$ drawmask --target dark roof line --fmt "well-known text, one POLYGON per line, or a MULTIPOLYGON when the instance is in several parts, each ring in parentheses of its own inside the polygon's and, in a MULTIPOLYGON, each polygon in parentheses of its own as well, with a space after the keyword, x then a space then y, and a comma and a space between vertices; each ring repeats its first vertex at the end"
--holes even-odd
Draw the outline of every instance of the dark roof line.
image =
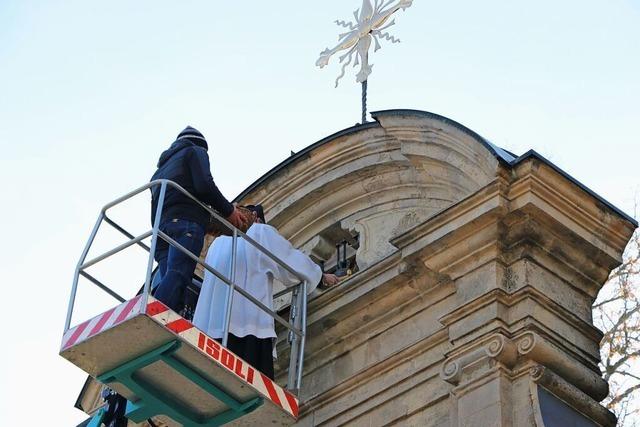
POLYGON ((609 202, 566 172, 556 165, 534 150, 531 149, 511 162, 511 166, 514 166, 521 162, 531 158, 535 158, 541 161, 553 169, 558 173, 579 187, 615 212, 620 216, 631 223, 636 227, 638 227, 638 221, 621 210, 609 202))
POLYGON ((371 114, 374 119, 382 115, 394 116, 409 115, 419 116, 437 120, 452 126, 472 137, 491 152, 498 160, 508 164, 517 157, 511 153, 495 145, 474 131, 455 121, 444 116, 429 112, 420 110, 406 109, 393 109, 391 110, 383 110, 372 112, 371 114))
POLYGON ((546 164, 622 217, 637 227, 638 223, 635 219, 625 213, 597 194, 547 159, 534 150, 530 150, 518 157, 514 154, 495 145, 474 131, 459 123, 446 117, 426 111, 409 109, 390 109, 371 112, 371 116, 377 121, 360 124, 344 129, 326 137, 307 147, 281 162, 262 176, 243 191, 233 201, 238 202, 263 183, 287 166, 305 157, 316 148, 333 140, 362 130, 380 127, 378 117, 385 115, 391 116, 410 115, 416 115, 440 121, 454 127, 470 136, 486 148, 502 163, 511 167, 529 158, 536 158, 546 164))

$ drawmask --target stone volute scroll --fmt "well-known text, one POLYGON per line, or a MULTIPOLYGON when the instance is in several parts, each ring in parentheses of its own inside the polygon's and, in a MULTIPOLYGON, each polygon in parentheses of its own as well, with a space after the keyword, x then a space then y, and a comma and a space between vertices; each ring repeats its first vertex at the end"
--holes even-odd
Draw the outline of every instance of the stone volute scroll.
POLYGON ((459 384, 465 371, 480 363, 489 363, 493 365, 499 363, 503 365, 507 368, 511 368, 515 365, 518 354, 515 344, 509 339, 501 334, 495 334, 486 340, 464 350, 448 358, 443 365, 441 375, 444 380, 454 385, 459 384))
POLYGON ((516 338, 518 354, 522 357, 546 367, 555 372, 582 390, 596 401, 600 401, 608 395, 608 384, 601 378, 600 373, 587 369, 582 365, 571 359, 567 354, 563 352, 551 343, 540 336, 533 332, 527 332, 516 338))

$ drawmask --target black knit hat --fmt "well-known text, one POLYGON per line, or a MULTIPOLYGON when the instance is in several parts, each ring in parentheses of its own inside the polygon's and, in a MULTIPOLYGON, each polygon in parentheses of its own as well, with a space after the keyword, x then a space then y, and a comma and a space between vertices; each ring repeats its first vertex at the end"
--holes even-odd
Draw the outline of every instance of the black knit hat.
POLYGON ((195 144, 208 150, 208 145, 206 140, 202 134, 196 129, 190 126, 188 126, 178 134, 177 139, 184 139, 184 138, 188 139, 195 144))

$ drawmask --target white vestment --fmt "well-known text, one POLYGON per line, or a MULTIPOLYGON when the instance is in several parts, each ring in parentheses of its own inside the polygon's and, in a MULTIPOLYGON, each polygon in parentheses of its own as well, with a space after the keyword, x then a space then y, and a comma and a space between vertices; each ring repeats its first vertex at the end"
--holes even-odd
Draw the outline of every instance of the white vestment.
MULTIPOLYGON (((246 291, 273 311, 273 281, 276 280, 287 286, 297 285, 300 280, 242 238, 238 238, 235 280, 236 285, 246 291)), ((247 235, 268 250, 307 280, 307 289, 308 293, 314 290, 322 277, 321 269, 304 253, 294 248, 288 240, 281 236, 275 228, 269 225, 256 223, 249 228, 247 235)), ((222 338, 228 286, 205 268, 205 276, 192 323, 212 338, 222 338)), ((229 332, 238 337, 253 335, 259 338, 276 338, 274 319, 246 298, 236 291, 233 298, 229 332)), ((207 253, 206 262, 225 277, 230 277, 231 267, 232 237, 221 236, 216 238, 207 253)))

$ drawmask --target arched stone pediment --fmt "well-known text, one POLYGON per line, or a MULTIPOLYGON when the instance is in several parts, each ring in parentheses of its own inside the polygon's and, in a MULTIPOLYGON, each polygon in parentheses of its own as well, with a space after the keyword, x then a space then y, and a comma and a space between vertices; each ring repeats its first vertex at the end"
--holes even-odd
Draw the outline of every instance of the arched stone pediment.
POLYGON ((355 126, 325 138, 283 162, 246 190, 238 199, 245 203, 262 203, 266 210, 267 219, 297 246, 315 253, 318 258, 326 258, 332 254, 333 243, 341 237, 336 231, 343 230, 361 238, 357 256, 358 266, 363 269, 396 250, 389 240, 480 189, 496 178, 499 159, 506 161, 496 149, 474 132, 451 120, 431 113, 409 110, 389 110, 372 114, 376 122, 355 126))

